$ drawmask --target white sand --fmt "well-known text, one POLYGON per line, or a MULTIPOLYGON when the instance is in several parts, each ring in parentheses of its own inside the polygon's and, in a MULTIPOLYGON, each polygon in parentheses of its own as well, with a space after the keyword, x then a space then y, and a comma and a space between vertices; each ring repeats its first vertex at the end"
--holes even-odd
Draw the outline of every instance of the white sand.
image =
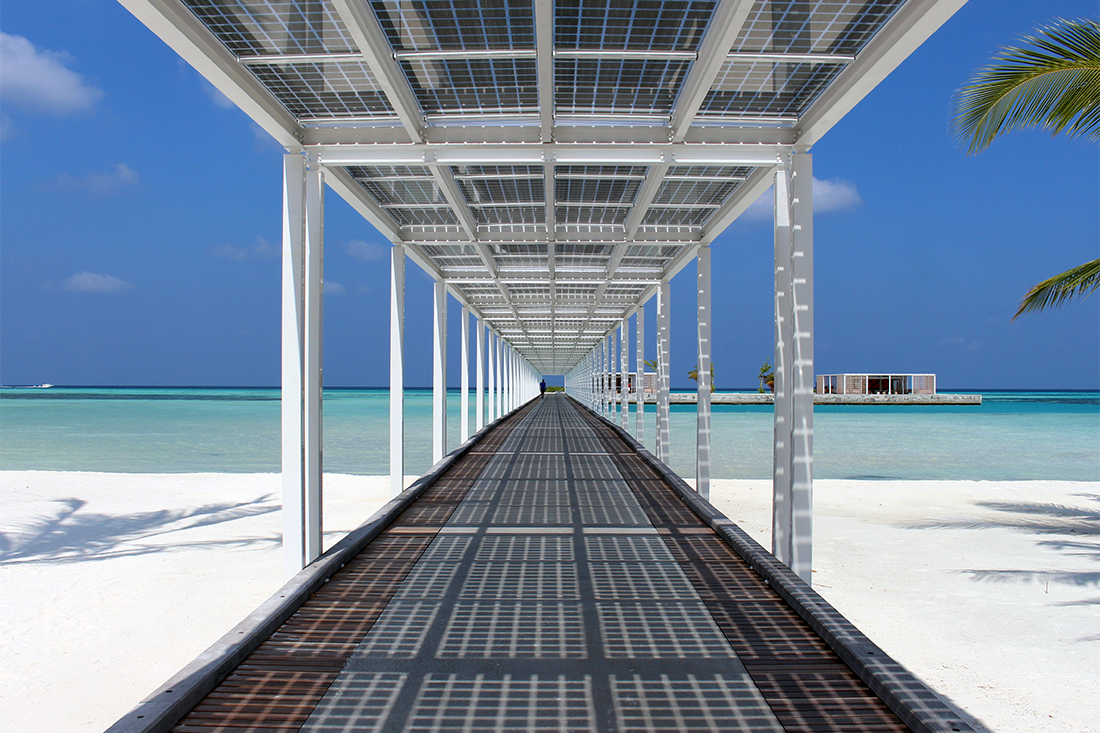
MULTIPOLYGON (((0 471, 0 705, 5 730, 100 732, 244 617, 281 585, 277 475, 151 475, 0 471)), ((996 731, 1100 731, 1100 514, 1100 483, 1046 482, 818 482, 815 500, 815 582, 817 589, 881 646, 974 717, 996 731)), ((387 498, 387 478, 326 475, 326 548, 373 513, 387 498)), ((763 481, 718 481, 713 502, 767 547, 770 525, 770 487, 763 481)))
MULTIPOLYGON (((280 478, 275 474, 120 474, 53 472, 0 472, 0 660, 0 727, 8 731, 96 733, 106 728, 241 620, 282 585, 280 478)), ((324 522, 326 549, 375 512, 388 498, 388 478, 325 475, 324 522)))
MULTIPOLYGON (((1036 481, 1017 482, 855 481, 815 481, 813 586, 877 644, 944 696, 970 713, 970 719, 998 732, 1100 731, 1100 483, 1036 481)), ((711 502, 770 550, 771 484, 758 481, 716 481, 711 502)))

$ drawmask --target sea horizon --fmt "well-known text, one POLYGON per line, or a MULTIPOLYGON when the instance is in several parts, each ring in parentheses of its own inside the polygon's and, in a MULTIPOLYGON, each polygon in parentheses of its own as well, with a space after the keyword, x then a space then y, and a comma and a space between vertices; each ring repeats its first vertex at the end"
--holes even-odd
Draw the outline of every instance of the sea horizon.
MULTIPOLYGON (((56 386, 46 389, 28 386, 0 387, 0 470, 58 470, 134 473, 234 473, 279 471, 280 416, 278 387, 77 386, 56 386)), ((943 393, 982 393, 983 405, 819 405, 815 407, 815 478, 898 480, 1100 480, 1100 389, 965 390, 941 389, 943 393)), ((389 471, 389 389, 382 387, 327 387, 323 404, 325 472, 385 476, 389 471)), ((712 421, 712 478, 766 479, 771 477, 772 406, 766 405, 714 405, 712 421)), ((419 476, 431 466, 431 388, 405 388, 405 473, 419 476)), ((695 405, 673 405, 671 412, 671 467, 684 478, 694 477, 695 405)), ((448 451, 459 445, 460 389, 448 388, 448 451)), ((647 405, 644 444, 654 449, 655 409, 647 405)), ((637 421, 632 404, 627 426, 633 435, 637 421)), ((470 432, 474 433, 474 397, 470 396, 470 432)), ((755 387, 721 392, 758 392, 755 387)))

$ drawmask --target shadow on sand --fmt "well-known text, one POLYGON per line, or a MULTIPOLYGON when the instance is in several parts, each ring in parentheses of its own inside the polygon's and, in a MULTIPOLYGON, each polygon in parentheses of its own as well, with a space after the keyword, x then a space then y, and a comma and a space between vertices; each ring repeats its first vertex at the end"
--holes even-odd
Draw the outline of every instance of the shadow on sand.
POLYGON ((167 552, 183 548, 236 548, 280 544, 280 536, 261 537, 257 536, 227 539, 190 541, 177 538, 165 540, 166 535, 279 511, 280 506, 271 494, 250 501, 235 503, 216 503, 192 508, 155 511, 116 516, 81 511, 87 502, 74 497, 54 502, 59 505, 55 514, 38 517, 18 527, 0 529, 0 566, 38 562, 70 563, 94 561, 167 552))
MULTIPOLYGON (((1091 539, 1100 536, 1100 494, 1077 494, 1096 508, 1047 503, 1007 502, 976 502, 974 505, 998 512, 994 517, 927 523, 909 526, 915 529, 979 529, 1004 528, 1052 538, 1039 541, 1037 545, 1058 551, 1070 556, 1081 557, 1100 563, 1100 540, 1091 539)), ((1100 571, 1052 571, 1019 569, 979 570, 960 570, 975 580, 989 582, 1044 582, 1086 587, 1100 584, 1100 571)), ((1092 599, 1083 603, 1100 603, 1100 599, 1092 599)))

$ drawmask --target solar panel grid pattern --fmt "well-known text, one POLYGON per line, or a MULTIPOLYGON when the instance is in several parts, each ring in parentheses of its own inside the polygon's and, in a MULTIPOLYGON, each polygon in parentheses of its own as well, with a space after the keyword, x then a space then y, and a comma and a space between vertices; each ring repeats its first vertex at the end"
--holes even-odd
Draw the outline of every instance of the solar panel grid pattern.
MULTIPOLYGON (((632 219, 632 208, 648 169, 644 166, 556 166, 553 198, 548 200, 543 166, 464 165, 451 168, 466 202, 465 212, 452 209, 433 181, 358 182, 384 210, 405 240, 419 242, 468 235, 471 226, 483 240, 550 235, 559 239, 555 260, 561 278, 571 268, 607 268, 609 255, 569 253, 561 242, 572 236, 620 241, 630 220, 646 237, 697 242, 716 213, 739 190, 740 181, 683 180, 684 176, 745 178, 751 167, 672 166, 646 211, 632 219)), ((441 125, 454 115, 527 115, 526 124, 536 124, 539 106, 534 5, 528 0, 372 0, 365 5, 375 17, 395 59, 416 100, 412 115, 441 125), (420 54, 516 50, 516 57, 479 58, 416 56, 420 54)), ((698 52, 718 4, 712 0, 562 0, 554 3, 553 114, 558 121, 569 117, 634 115, 636 119, 615 124, 658 125, 670 116, 694 62, 690 59, 614 58, 615 52, 698 52), (573 51, 605 51, 601 58, 570 58, 573 51)), ((279 55, 309 56, 356 53, 356 44, 332 3, 319 0, 181 0, 230 52, 242 59, 279 55)), ((902 0, 760 0, 753 5, 731 52, 857 55, 902 4, 902 0)), ((304 126, 323 127, 374 118, 373 125, 398 125, 396 112, 364 60, 295 60, 290 63, 248 63, 246 67, 304 126)), ((735 58, 725 61, 696 118, 702 124, 747 118, 795 119, 847 68, 844 64, 735 58)), ((645 276, 660 276, 679 252, 668 249, 647 256, 623 257, 620 267, 648 268, 645 276)), ((408 166, 348 167, 356 177, 432 175, 426 167, 408 166)), ((444 271, 485 266, 478 253, 451 253, 434 261, 444 271)), ((502 254, 494 265, 550 269, 545 254, 507 260, 502 254)), ((483 305, 504 302, 498 291, 472 291, 483 305)), ((543 296, 519 290, 528 304, 543 296)), ((572 298, 567 288, 556 288, 554 297, 572 298)), ((634 304, 610 298, 607 303, 627 307, 634 304)))
POLYGON ((843 64, 748 61, 734 59, 724 62, 700 110, 701 115, 785 116, 796 117, 802 114, 844 69, 843 64))
POLYGON ((557 59, 555 63, 555 105, 557 114, 625 114, 636 113, 669 115, 690 64, 690 61, 600 59, 557 59))
POLYGON ((804 0, 793 2, 775 2, 771 0, 757 0, 731 50, 735 53, 740 52, 808 53, 825 54, 856 55, 902 4, 904 0, 804 0))
POLYGON ((357 51, 353 40, 329 3, 293 0, 183 0, 183 2, 208 29, 234 54, 242 57, 285 54, 344 53, 357 51))
POLYGON ((555 49, 614 49, 668 51, 696 51, 717 2, 710 0, 641 0, 634 2, 623 0, 555 0, 555 49))
POLYGON ((534 35, 532 6, 530 0, 375 0, 370 3, 392 47, 397 51, 404 51, 530 48, 534 47, 534 35))
POLYGON ((252 64, 247 67, 266 88, 293 114, 303 122, 313 118, 356 117, 394 117, 393 109, 365 62, 346 61, 304 62, 287 65, 279 64, 252 64))
POLYGON ((466 113, 471 114, 518 114, 538 111, 538 94, 535 61, 520 59, 457 59, 433 60, 401 59, 400 63, 412 87, 424 114, 466 113))

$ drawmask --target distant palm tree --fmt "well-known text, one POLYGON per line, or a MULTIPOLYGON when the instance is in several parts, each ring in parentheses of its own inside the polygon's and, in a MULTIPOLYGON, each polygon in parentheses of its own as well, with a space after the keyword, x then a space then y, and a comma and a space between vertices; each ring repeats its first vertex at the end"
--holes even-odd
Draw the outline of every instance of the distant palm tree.
MULTIPOLYGON (((993 58, 993 63, 977 73, 970 84, 957 93, 955 126, 961 137, 969 141, 969 153, 980 152, 1001 134, 1014 129, 1042 127, 1056 134, 1064 132, 1071 137, 1083 136, 1091 141, 1100 141, 1100 23, 1086 19, 1070 21, 1057 19, 1049 26, 1037 29, 1037 35, 1022 38, 1030 47, 1005 47, 993 58)), ((1100 262, 1099 258, 1032 286, 1022 300, 1013 320, 1023 313, 1058 306, 1075 297, 1086 296, 1100 287, 1100 262)))
MULTIPOLYGON (((695 365, 688 373, 689 379, 698 382, 699 374, 698 365, 695 365)), ((711 379, 710 384, 710 391, 715 393, 714 370, 714 364, 713 361, 710 365, 710 375, 711 379)))

